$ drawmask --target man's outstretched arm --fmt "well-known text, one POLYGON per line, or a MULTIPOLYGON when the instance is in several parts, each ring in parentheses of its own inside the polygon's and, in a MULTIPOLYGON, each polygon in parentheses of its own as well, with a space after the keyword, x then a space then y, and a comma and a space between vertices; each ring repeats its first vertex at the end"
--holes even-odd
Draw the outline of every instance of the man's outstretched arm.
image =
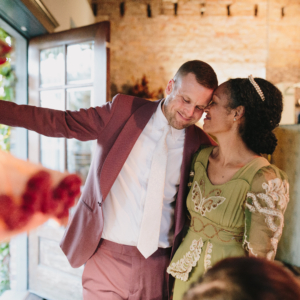
POLYGON ((103 130, 110 119, 114 109, 112 102, 108 102, 104 106, 98 107, 92 107, 88 109, 81 109, 78 111, 62 111, 26 105, 18 105, 14 103, 0 100, 0 124, 3 124, 15 127, 22 127, 36 132, 43 135, 51 137, 57 137, 74 138, 83 141, 97 139, 99 133, 103 130))

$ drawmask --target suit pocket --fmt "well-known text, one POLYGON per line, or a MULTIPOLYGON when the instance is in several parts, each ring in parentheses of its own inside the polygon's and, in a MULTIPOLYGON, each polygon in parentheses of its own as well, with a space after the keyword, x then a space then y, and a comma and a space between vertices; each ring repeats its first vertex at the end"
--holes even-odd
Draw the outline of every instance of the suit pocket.
POLYGON ((83 206, 87 208, 90 212, 93 212, 93 210, 87 203, 82 200, 79 200, 82 202, 83 206))

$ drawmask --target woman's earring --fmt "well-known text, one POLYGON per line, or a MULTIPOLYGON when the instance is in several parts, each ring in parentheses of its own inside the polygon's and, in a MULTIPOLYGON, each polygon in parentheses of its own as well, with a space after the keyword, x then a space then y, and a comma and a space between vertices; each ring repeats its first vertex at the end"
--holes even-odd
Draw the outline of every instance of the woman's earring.
POLYGON ((236 118, 234 118, 234 121, 236 121, 236 118))

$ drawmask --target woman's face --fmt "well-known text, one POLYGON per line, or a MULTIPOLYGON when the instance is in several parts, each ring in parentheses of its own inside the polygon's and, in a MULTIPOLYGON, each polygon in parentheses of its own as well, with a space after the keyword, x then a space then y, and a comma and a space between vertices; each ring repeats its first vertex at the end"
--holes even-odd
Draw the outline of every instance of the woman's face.
POLYGON ((234 121, 235 114, 235 110, 231 110, 228 106, 228 97, 226 89, 226 83, 222 83, 216 90, 213 95, 212 100, 205 110, 206 114, 204 121, 203 130, 206 132, 216 136, 221 133, 229 132, 232 128, 234 121))

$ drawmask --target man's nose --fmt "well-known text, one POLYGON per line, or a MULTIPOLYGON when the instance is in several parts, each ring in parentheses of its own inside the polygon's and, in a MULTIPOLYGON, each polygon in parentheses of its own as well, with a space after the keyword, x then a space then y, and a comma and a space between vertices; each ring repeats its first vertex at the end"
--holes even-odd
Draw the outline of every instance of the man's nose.
POLYGON ((187 107, 186 106, 185 112, 187 117, 192 117, 194 113, 194 110, 195 108, 191 106, 187 107))

